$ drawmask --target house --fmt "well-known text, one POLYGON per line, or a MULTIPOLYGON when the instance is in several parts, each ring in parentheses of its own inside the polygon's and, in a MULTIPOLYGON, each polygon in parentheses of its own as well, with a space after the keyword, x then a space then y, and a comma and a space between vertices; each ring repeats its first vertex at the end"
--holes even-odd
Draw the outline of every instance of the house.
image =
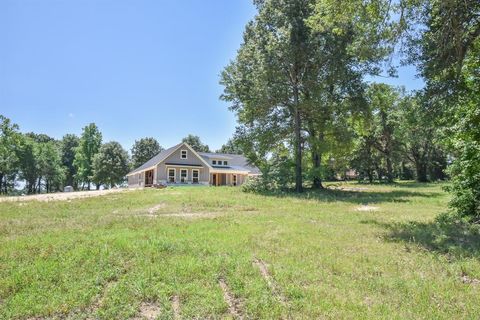
POLYGON ((162 151, 144 164, 138 168, 127 174, 128 184, 129 187, 147 187, 155 185, 174 185, 191 184, 221 186, 225 185, 234 186, 238 186, 244 183, 249 177, 256 176, 261 174, 258 168, 248 164, 247 160, 243 155, 197 152, 184 142, 162 151))

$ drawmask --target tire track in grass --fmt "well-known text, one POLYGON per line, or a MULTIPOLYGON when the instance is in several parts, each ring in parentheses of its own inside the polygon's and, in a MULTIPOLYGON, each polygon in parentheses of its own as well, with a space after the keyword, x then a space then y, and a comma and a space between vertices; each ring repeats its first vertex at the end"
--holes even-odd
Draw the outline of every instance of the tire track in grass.
POLYGON ((172 300, 172 304, 173 318, 176 320, 177 320, 181 319, 180 304, 180 300, 178 295, 174 295, 171 300, 172 300))
POLYGON ((256 258, 254 258, 253 263, 255 267, 259 269, 261 275, 264 279, 275 297, 283 306, 288 306, 288 301, 287 299, 278 286, 268 270, 268 268, 266 264, 263 260, 256 258))
POLYGON ((86 308, 84 312, 88 315, 86 319, 87 320, 94 320, 98 318, 95 315, 98 309, 103 305, 105 297, 106 297, 106 293, 118 283, 118 279, 117 279, 110 281, 103 287, 102 292, 98 295, 94 301, 90 306, 86 308))
POLYGON ((233 295, 228 286, 224 278, 220 278, 219 281, 219 286, 221 287, 223 294, 225 302, 227 303, 229 312, 232 317, 236 319, 243 319, 242 313, 241 310, 241 302, 233 295))

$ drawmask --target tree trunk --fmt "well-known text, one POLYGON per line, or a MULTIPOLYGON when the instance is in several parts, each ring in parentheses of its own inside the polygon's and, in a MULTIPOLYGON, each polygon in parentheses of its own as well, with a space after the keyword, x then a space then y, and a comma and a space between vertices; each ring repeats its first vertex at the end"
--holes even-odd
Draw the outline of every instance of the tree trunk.
POLYGON ((41 193, 41 179, 43 178, 39 177, 38 180, 37 188, 36 189, 36 193, 41 193))
POLYGON ((295 170, 295 188, 296 192, 303 192, 302 179, 302 156, 301 133, 301 121, 299 109, 299 93, 297 85, 294 88, 294 145, 295 161, 296 165, 295 170))
POLYGON ((386 156, 387 174, 387 181, 390 183, 392 183, 394 179, 393 176, 393 168, 391 159, 389 155, 386 156))
POLYGON ((417 161, 416 163, 415 161, 416 173, 416 180, 419 182, 428 182, 427 173, 427 164, 422 161, 417 161))
POLYGON ((320 171, 321 163, 321 155, 317 151, 313 151, 312 154, 313 165, 314 169, 313 186, 314 189, 323 189, 323 187, 321 177, 319 171, 320 171))

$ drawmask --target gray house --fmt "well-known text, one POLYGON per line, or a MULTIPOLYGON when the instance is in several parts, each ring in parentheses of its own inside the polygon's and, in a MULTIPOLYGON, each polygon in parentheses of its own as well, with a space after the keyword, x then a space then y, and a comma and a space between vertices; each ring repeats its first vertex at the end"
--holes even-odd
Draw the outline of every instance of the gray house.
POLYGON ((244 183, 249 177, 261 175, 259 169, 248 164, 247 160, 243 155, 196 152, 186 143, 180 143, 173 147, 162 151, 144 164, 138 168, 127 174, 128 184, 129 187, 147 187, 157 185, 200 184, 218 186, 223 185, 238 186, 244 183))

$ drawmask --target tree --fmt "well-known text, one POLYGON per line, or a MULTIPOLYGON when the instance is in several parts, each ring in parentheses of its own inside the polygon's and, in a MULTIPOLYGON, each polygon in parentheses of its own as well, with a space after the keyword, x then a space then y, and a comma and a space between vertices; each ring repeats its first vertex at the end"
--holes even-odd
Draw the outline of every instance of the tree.
POLYGON ((440 136, 439 131, 436 125, 434 112, 430 110, 428 105, 421 95, 417 94, 416 96, 408 96, 404 97, 399 105, 399 111, 398 118, 402 121, 398 121, 399 129, 397 141, 399 141, 402 147, 402 151, 406 158, 414 164, 416 173, 416 180, 420 182, 425 182, 444 177, 441 173, 445 169, 446 161, 446 157, 440 145, 440 136))
POLYGON ((36 162, 38 171, 38 192, 41 192, 41 182, 44 181, 44 186, 47 193, 61 190, 65 176, 65 168, 62 163, 61 153, 57 144, 53 141, 48 141, 50 142, 38 143, 37 144, 36 162))
POLYGON ((14 177, 18 172, 19 162, 18 155, 20 144, 20 135, 18 131, 18 125, 11 123, 10 119, 0 115, 0 194, 2 193, 6 194, 13 183, 14 177))
POLYGON ((75 177, 77 173, 76 168, 74 165, 75 153, 77 148, 79 144, 79 139, 76 135, 72 134, 67 134, 62 138, 61 145, 61 153, 62 157, 61 161, 66 170, 65 171, 65 178, 64 185, 68 186, 72 186, 77 190, 77 184, 75 180, 75 177))
POLYGON ((223 99, 232 103, 230 108, 237 113, 239 121, 249 133, 259 138, 259 143, 264 145, 263 149, 273 150, 281 144, 286 143, 292 146, 295 162, 295 186, 297 193, 303 190, 303 172, 302 163, 304 138, 302 134, 304 114, 308 99, 302 89, 310 88, 307 82, 316 73, 318 65, 315 58, 319 55, 317 44, 310 29, 306 24, 306 20, 312 13, 313 1, 273 1, 256 1, 258 15, 247 25, 244 35, 244 39, 235 61, 224 69, 221 82, 225 87, 223 99))
POLYGON ((77 173, 76 178, 83 184, 87 184, 88 191, 90 188, 93 176, 93 160, 94 156, 98 153, 102 143, 102 135, 97 127, 93 122, 87 126, 83 128, 83 131, 79 143, 79 145, 76 149, 74 163, 75 168, 77 169, 77 173))
POLYGON ((416 8, 418 12, 415 22, 423 27, 426 31, 419 34, 413 33, 406 51, 410 61, 416 64, 427 83, 426 96, 432 106, 432 111, 439 116, 439 123, 444 129, 444 138, 453 157, 453 162, 449 170, 452 180, 451 191, 453 195, 451 206, 456 214, 478 222, 480 218, 480 110, 480 73, 478 72, 480 64, 480 2, 475 0, 460 1, 456 0, 443 1, 437 0, 431 0, 416 8))
POLYGON ((149 160, 163 150, 163 149, 155 138, 150 137, 148 138, 143 138, 135 142, 131 150, 132 156, 132 164, 133 168, 137 168, 149 160))
POLYGON ((209 146, 207 144, 203 144, 198 136, 190 134, 188 136, 182 139, 182 142, 186 143, 192 147, 195 151, 200 152, 210 152, 209 146))
POLYGON ((377 173, 376 176, 380 178, 379 168, 381 161, 381 156, 374 146, 375 142, 375 138, 373 134, 366 134, 368 135, 359 136, 355 141, 355 145, 352 154, 352 159, 350 163, 351 167, 356 170, 359 175, 359 179, 361 180, 366 178, 369 182, 369 183, 373 183, 375 177, 375 173, 377 173))
MULTIPOLYGON (((381 20, 383 11, 375 7, 367 7, 364 15, 345 16, 341 25, 334 24, 335 10, 323 10, 325 4, 333 8, 337 5, 333 1, 283 0, 256 1, 258 14, 246 27, 243 42, 235 60, 224 69, 221 82, 225 87, 222 99, 231 103, 230 109, 236 113, 245 135, 257 140, 250 145, 262 153, 254 157, 258 159, 282 149, 282 145, 288 145, 295 158, 295 189, 302 192, 303 174, 310 167, 304 160, 311 160, 310 172, 315 187, 321 187, 321 163, 334 151, 331 147, 351 143, 352 131, 349 127, 362 106, 362 78, 365 74, 378 72, 378 65, 391 49, 385 40, 391 36, 393 27, 376 27, 376 22, 381 20), (305 149, 311 153, 311 157, 305 156, 305 149), (375 40, 367 38, 375 32, 375 40)), ((387 6, 387 1, 377 1, 382 6, 387 6)), ((354 13, 360 8, 352 8, 354 13)), ((364 5, 358 0, 357 5, 364 5)))
POLYGON ((217 153, 232 154, 243 154, 242 148, 239 142, 234 138, 229 139, 226 143, 221 146, 221 148, 216 151, 217 153))
POLYGON ((20 174, 20 178, 25 180, 26 184, 25 188, 26 188, 28 194, 35 193, 37 189, 38 167, 37 160, 38 148, 38 144, 30 137, 24 135, 18 153, 20 174))
POLYGON ((98 186, 104 184, 108 185, 110 188, 124 181, 125 175, 129 172, 128 161, 128 154, 118 142, 109 142, 103 145, 102 145, 98 153, 94 156, 93 167, 94 173, 93 180, 98 186))
POLYGON ((394 178, 394 173, 393 169, 395 152, 398 150, 398 142, 396 138, 396 131, 398 126, 397 117, 398 104, 400 99, 400 92, 395 88, 385 84, 378 84, 374 83, 369 88, 368 93, 367 91, 368 102, 372 110, 374 124, 373 129, 375 138, 373 146, 382 154, 385 161, 386 177, 388 182, 393 182, 394 178))

